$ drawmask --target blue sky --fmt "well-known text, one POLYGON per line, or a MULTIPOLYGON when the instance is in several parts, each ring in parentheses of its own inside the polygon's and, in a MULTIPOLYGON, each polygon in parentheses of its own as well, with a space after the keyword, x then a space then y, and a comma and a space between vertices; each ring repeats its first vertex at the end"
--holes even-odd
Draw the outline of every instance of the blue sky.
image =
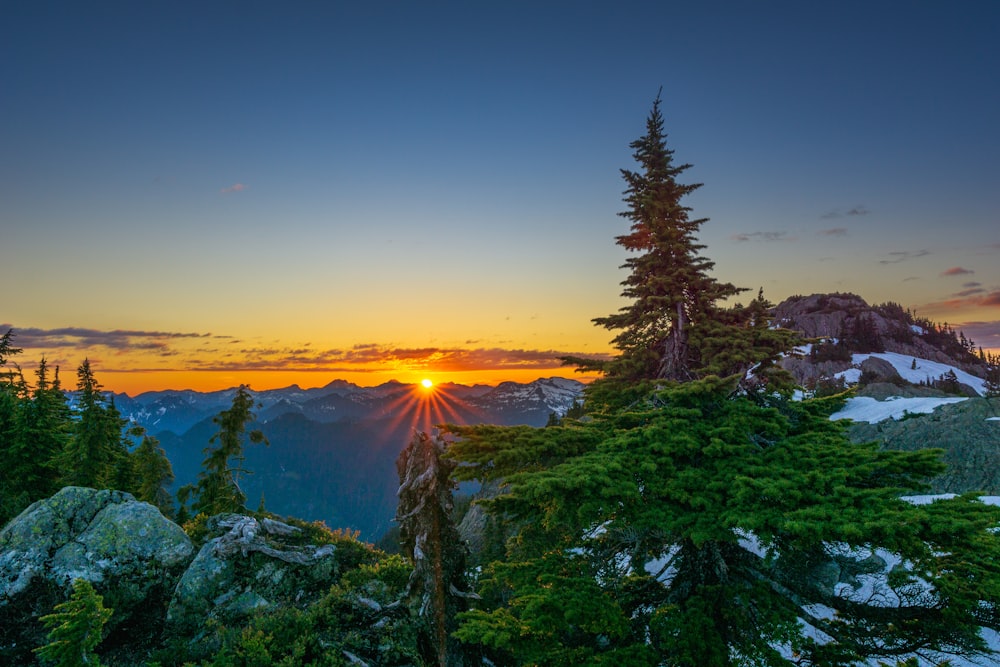
POLYGON ((764 291, 774 302, 797 293, 852 290, 872 302, 897 301, 935 320, 961 324, 975 341, 1000 349, 1000 86, 1000 4, 981 1, 947 5, 938 2, 480 3, 7 3, 0 12, 0 279, 0 322, 20 331, 26 367, 40 356, 69 366, 88 355, 108 388, 231 386, 254 372, 253 387, 323 384, 334 378, 487 380, 551 374, 556 353, 606 353, 610 335, 589 322, 618 308, 623 255, 612 239, 623 232, 620 168, 633 167, 628 144, 643 132, 645 116, 661 85, 668 138, 678 161, 692 163, 686 180, 705 184, 688 202, 707 222, 701 237, 721 279, 764 291))

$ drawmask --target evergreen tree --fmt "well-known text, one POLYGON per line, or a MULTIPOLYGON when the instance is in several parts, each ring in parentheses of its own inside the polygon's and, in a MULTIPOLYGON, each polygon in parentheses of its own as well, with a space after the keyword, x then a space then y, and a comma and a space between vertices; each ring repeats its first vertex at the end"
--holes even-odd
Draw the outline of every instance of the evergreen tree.
POLYGON ((763 295, 748 307, 720 308, 716 302, 736 293, 706 276, 711 263, 699 257, 692 237, 697 224, 677 202, 688 190, 672 182, 676 172, 664 147, 657 99, 644 138, 632 145, 645 173, 625 172, 633 231, 618 243, 644 254, 625 265, 633 269, 623 294, 634 301, 616 316, 595 320, 600 325, 623 330, 615 340, 621 356, 600 367, 608 374, 588 387, 586 403, 602 406, 585 418, 546 427, 449 426, 455 478, 504 485, 506 492, 484 504, 515 531, 504 559, 485 566, 480 583, 485 604, 463 615, 456 637, 494 651, 495 663, 522 665, 852 665, 880 658, 905 659, 917 652, 971 654, 987 651, 979 627, 1000 628, 1000 537, 991 531, 1000 521, 1000 511, 969 496, 918 506, 901 499, 943 470, 938 451, 892 452, 848 442, 843 425, 827 418, 842 404, 842 397, 796 402, 784 391, 746 385, 759 373, 782 378, 773 358, 792 338, 771 328, 763 295), (863 572, 877 551, 898 562, 871 594, 828 579, 828 571, 863 572))
POLYGON ((985 380, 986 398, 992 398, 1000 397, 1000 354, 990 354, 986 357, 986 369, 985 380))
POLYGON ((173 483, 175 478, 171 464, 159 442, 156 438, 149 435, 141 427, 137 427, 132 430, 132 435, 143 438, 133 454, 138 481, 137 498, 154 505, 167 517, 174 517, 173 500, 168 488, 173 483))
MULTIPOLYGON (((51 378, 47 361, 43 357, 36 371, 36 384, 28 399, 21 401, 17 414, 13 440, 8 450, 5 464, 15 493, 20 493, 29 502, 52 495, 59 487, 59 473, 55 461, 70 439, 72 424, 70 411, 65 394, 62 390, 57 368, 51 378)), ((23 387, 22 392, 26 392, 27 388, 23 387)))
POLYGON ((691 348, 689 329, 705 322, 717 301, 736 295, 741 290, 730 284, 718 282, 709 275, 714 264, 698 254, 703 247, 696 242, 696 234, 706 219, 692 218, 691 209, 682 203, 684 197, 699 188, 701 184, 683 185, 675 180, 691 165, 673 163, 673 151, 667 148, 659 95, 646 122, 647 134, 630 144, 641 171, 621 170, 627 186, 624 196, 629 209, 619 214, 632 222, 630 233, 617 237, 617 243, 637 256, 630 256, 623 267, 630 270, 622 294, 632 301, 617 313, 593 321, 611 330, 620 330, 613 342, 623 354, 603 370, 628 379, 645 378, 689 379, 696 373, 699 350, 691 348))
POLYGON ((47 638, 49 643, 34 650, 43 660, 53 663, 57 667, 100 667, 100 662, 94 650, 101 641, 103 628, 112 615, 114 610, 104 608, 102 596, 98 595, 91 584, 83 579, 75 579, 73 583, 73 592, 68 600, 55 606, 54 612, 39 619, 49 630, 47 638))
POLYGON ((92 370, 89 360, 85 359, 77 369, 78 417, 75 422, 73 436, 59 460, 63 484, 102 489, 116 487, 126 491, 134 491, 130 475, 123 475, 124 469, 130 465, 128 450, 123 440, 127 420, 123 419, 113 403, 105 400, 101 393, 102 388, 92 370))
POLYGON ((600 405, 622 391, 621 385, 646 380, 688 380, 707 375, 746 374, 750 369, 761 368, 754 384, 773 380, 787 390, 792 379, 773 362, 779 354, 793 345, 791 332, 771 328, 766 311, 770 306, 761 293, 750 306, 721 307, 720 303, 747 290, 718 281, 710 275, 715 263, 700 255, 703 246, 697 242, 697 232, 707 219, 693 217, 691 208, 683 204, 683 198, 701 186, 679 184, 677 178, 692 165, 674 165, 673 152, 667 147, 658 95, 646 122, 646 134, 630 144, 640 171, 620 170, 627 186, 623 196, 628 209, 618 214, 632 222, 630 233, 616 237, 616 243, 631 253, 623 266, 631 272, 623 282, 622 296, 631 301, 615 314, 594 319, 596 324, 619 332, 612 341, 621 354, 609 362, 570 357, 563 361, 589 371, 603 371, 605 384, 589 394, 592 405, 600 405))
POLYGON ((0 527, 27 504, 26 494, 20 493, 14 477, 12 451, 15 446, 18 431, 19 413, 23 408, 26 400, 26 389, 23 385, 23 377, 17 368, 7 369, 7 362, 11 356, 19 354, 22 350, 13 346, 13 330, 9 330, 0 337, 0 527))
MULTIPOLYGON (((212 421, 219 426, 219 431, 212 437, 204 451, 206 456, 196 484, 183 487, 178 492, 178 497, 183 509, 192 493, 196 496, 191 508, 195 514, 203 513, 209 516, 226 512, 246 512, 246 496, 239 484, 241 474, 251 474, 243 466, 245 459, 243 454, 244 438, 251 443, 268 443, 262 432, 256 429, 247 432, 247 426, 254 420, 254 400, 247 385, 241 385, 234 396, 231 407, 219 413, 212 421)), ((186 517, 187 512, 183 511, 178 514, 186 517)))

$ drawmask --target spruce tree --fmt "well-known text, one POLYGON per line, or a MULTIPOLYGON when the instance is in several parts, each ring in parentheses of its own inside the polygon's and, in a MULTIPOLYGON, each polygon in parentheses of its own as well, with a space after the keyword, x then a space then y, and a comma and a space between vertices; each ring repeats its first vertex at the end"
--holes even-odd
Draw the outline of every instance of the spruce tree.
POLYGON ((103 628, 112 615, 114 610, 104 608, 102 596, 98 595, 91 584, 83 579, 74 579, 73 584, 73 592, 68 600, 55 606, 54 612, 39 619, 49 630, 47 644, 33 650, 45 661, 51 663, 58 667, 100 667, 100 662, 94 650, 101 641, 103 628))
POLYGON ((219 413, 212 421, 219 426, 219 431, 212 437, 204 451, 205 457, 196 484, 183 486, 177 493, 182 506, 181 516, 186 517, 187 512, 183 509, 192 493, 195 497, 192 507, 195 514, 212 515, 227 512, 246 512, 246 496, 239 484, 240 476, 251 472, 243 467, 245 459, 243 452, 245 438, 250 443, 268 443, 262 432, 256 428, 247 432, 247 426, 254 421, 254 400, 247 385, 241 385, 234 396, 231 407, 219 413))

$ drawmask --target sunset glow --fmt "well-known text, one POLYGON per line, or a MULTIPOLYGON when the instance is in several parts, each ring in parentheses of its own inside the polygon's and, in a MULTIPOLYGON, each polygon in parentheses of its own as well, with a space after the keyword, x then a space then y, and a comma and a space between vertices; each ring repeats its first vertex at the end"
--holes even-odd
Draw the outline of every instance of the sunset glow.
POLYGON ((432 388, 434 383, 429 379, 425 378, 426 379, 421 380, 421 384, 425 389, 429 389, 432 388))

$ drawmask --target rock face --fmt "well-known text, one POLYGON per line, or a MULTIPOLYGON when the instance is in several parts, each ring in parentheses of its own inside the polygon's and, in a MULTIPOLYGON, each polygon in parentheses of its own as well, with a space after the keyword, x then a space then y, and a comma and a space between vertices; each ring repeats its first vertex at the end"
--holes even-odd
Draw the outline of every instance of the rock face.
POLYGON ((192 635, 209 619, 228 621, 240 619, 258 609, 284 605, 304 605, 313 601, 328 590, 339 575, 334 545, 292 545, 287 538, 299 532, 298 528, 268 519, 259 521, 251 517, 224 513, 208 520, 208 531, 213 537, 206 542, 178 582, 167 611, 167 632, 192 635))
POLYGON ((172 592, 175 583, 191 558, 194 546, 181 528, 167 519, 152 505, 138 501, 128 493, 67 486, 50 498, 34 503, 0 531, 0 659, 9 658, 16 662, 40 640, 43 634, 36 617, 51 612, 54 605, 67 597, 73 580, 79 578, 90 581, 115 612, 107 627, 112 632, 129 632, 129 628, 144 626, 152 610, 161 608, 172 592))

